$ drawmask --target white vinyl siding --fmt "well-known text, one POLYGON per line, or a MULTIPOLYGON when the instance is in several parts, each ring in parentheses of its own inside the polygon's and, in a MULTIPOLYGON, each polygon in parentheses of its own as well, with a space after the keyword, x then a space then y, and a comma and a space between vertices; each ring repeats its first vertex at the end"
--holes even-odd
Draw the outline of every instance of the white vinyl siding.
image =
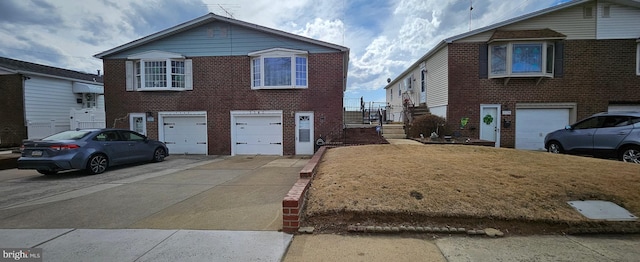
MULTIPOLYGON (((596 23, 597 19, 593 18, 584 18, 584 10, 583 5, 581 5, 528 19, 498 28, 500 30, 512 31, 523 30, 538 30, 547 28, 566 35, 566 40, 585 39, 595 39, 596 35, 596 23)), ((456 42, 487 42, 493 34, 494 30, 480 33, 455 41, 456 42)), ((630 27, 635 24, 629 24, 630 27)), ((613 8, 612 13, 613 16, 613 8)))
POLYGON ((547 28, 566 35, 566 40, 585 39, 595 39, 596 35, 596 23, 597 19, 593 18, 585 18, 583 4, 566 9, 540 16, 532 18, 509 25, 505 26, 500 30, 537 30, 547 28))
POLYGON ((444 47, 432 56, 426 63, 426 68, 428 76, 427 79, 427 105, 430 107, 446 106, 448 103, 448 47, 444 47))
MULTIPOLYGON (((27 126, 37 126, 44 127, 48 130, 47 133, 52 134, 58 132, 65 131, 70 129, 70 109, 82 109, 82 104, 76 102, 77 97, 72 91, 72 81, 35 76, 29 76, 29 79, 25 80, 25 103, 24 107, 27 126), (52 127, 47 129, 46 126, 52 127)), ((37 138, 41 138, 47 135, 40 132, 34 133, 35 128, 30 128, 34 130, 28 130, 29 135, 28 139, 37 138)))
POLYGON ((640 26, 638 26, 640 17, 640 9, 631 7, 618 5, 605 2, 600 2, 598 5, 598 10, 597 39, 634 39, 640 37, 640 26), (604 6, 609 6, 609 17, 603 17, 604 11, 604 6))

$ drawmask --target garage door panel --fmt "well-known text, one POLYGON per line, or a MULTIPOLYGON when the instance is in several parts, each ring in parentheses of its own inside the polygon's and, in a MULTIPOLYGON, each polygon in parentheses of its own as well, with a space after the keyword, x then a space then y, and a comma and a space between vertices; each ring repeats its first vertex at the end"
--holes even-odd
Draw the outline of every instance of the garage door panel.
POLYGON ((181 154, 207 154, 207 133, 206 116, 165 116, 163 119, 164 140, 167 145, 170 153, 181 154))
POLYGON ((280 116, 261 116, 254 115, 250 116, 235 116, 235 141, 232 141, 233 146, 235 146, 235 153, 240 155, 247 154, 281 155, 283 150, 282 143, 282 122, 280 116))
POLYGON ((516 112, 516 139, 515 148, 519 149, 536 150, 544 150, 544 137, 550 132, 563 128, 569 124, 569 109, 518 109, 516 112))

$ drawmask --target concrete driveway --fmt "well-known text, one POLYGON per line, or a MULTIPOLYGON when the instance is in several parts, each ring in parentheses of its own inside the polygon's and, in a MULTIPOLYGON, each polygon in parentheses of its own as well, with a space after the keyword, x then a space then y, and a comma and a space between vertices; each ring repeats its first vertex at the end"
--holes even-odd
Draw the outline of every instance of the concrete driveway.
POLYGON ((34 171, 10 169, 0 171, 0 228, 11 229, 29 228, 138 229, 205 229, 228 230, 278 230, 282 228, 281 201, 298 177, 298 173, 308 160, 297 157, 251 156, 219 157, 189 156, 170 156, 165 162, 130 166, 111 169, 100 175, 88 176, 78 172, 69 172, 51 176, 42 176, 34 171))

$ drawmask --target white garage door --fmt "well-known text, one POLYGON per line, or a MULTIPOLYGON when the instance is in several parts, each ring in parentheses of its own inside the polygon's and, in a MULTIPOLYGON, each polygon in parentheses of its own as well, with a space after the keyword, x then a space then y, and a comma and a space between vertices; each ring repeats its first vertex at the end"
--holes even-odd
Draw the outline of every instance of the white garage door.
POLYGON ((207 154, 207 133, 206 116, 164 116, 163 121, 164 141, 168 148, 170 154, 207 154))
POLYGON ((544 150, 544 137, 550 132, 563 128, 569 124, 570 115, 569 113, 569 109, 516 109, 516 123, 515 127, 516 135, 515 140, 516 138, 515 148, 519 149, 534 150, 544 150))
POLYGON ((616 104, 612 105, 609 105, 608 108, 608 112, 631 111, 640 111, 640 105, 636 104, 622 104, 614 105, 616 104))
POLYGON ((235 116, 235 141, 232 141, 232 144, 235 148, 234 154, 239 155, 253 155, 257 154, 268 155, 283 155, 283 149, 282 143, 283 137, 281 116, 266 116, 244 115, 242 116, 235 116))

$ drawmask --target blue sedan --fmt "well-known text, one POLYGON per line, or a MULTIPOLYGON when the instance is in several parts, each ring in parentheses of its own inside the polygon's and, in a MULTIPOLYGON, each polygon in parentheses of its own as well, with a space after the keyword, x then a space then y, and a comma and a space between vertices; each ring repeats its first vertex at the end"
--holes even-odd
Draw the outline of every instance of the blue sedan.
POLYGON ((62 170, 83 169, 90 174, 101 174, 110 166, 140 162, 161 162, 168 154, 168 150, 165 144, 159 141, 149 139, 145 136, 130 130, 120 129, 83 129, 61 132, 39 140, 25 141, 21 148, 22 155, 18 160, 18 169, 34 169, 45 175, 53 175, 62 170))

